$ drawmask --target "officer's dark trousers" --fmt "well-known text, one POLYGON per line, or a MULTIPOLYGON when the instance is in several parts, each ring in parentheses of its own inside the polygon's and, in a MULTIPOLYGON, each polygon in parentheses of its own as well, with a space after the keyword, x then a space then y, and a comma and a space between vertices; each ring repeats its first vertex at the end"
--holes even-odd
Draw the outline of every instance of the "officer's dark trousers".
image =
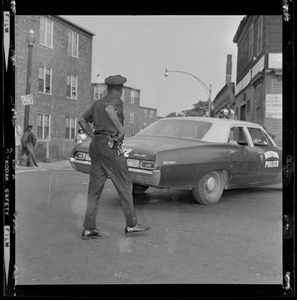
POLYGON ((91 166, 86 213, 84 223, 84 227, 88 229, 96 229, 96 218, 99 200, 108 176, 110 177, 118 193, 126 220, 126 226, 132 227, 136 225, 137 221, 136 213, 133 202, 133 186, 128 169, 126 159, 123 155, 118 156, 116 148, 110 149, 107 144, 108 142, 108 136, 104 135, 99 135, 94 137, 90 145, 89 152, 91 159, 91 166))

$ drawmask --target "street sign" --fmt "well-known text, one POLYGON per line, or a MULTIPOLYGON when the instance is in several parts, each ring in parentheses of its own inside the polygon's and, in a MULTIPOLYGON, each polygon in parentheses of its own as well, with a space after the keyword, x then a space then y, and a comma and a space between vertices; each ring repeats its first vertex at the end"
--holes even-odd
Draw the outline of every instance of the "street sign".
POLYGON ((22 103, 24 106, 28 105, 32 105, 33 103, 33 95, 31 94, 27 94, 29 95, 21 96, 22 103))

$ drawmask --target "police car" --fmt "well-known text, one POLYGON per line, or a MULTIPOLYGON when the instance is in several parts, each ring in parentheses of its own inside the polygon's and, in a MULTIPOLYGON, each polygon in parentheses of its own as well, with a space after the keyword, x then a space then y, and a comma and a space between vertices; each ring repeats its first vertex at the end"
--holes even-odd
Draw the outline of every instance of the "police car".
MULTIPOLYGON (((277 184, 282 182, 282 150, 274 141, 262 126, 254 123, 237 120, 220 118, 188 117, 162 118, 132 137, 125 138, 123 146, 124 154, 127 159, 128 168, 136 191, 143 192, 150 187, 180 189, 190 189, 196 201, 201 204, 216 204, 221 198, 224 190, 230 189, 247 188, 277 184)), ((88 153, 89 141, 75 146, 69 159, 72 167, 77 171, 89 174, 91 161, 88 153)))

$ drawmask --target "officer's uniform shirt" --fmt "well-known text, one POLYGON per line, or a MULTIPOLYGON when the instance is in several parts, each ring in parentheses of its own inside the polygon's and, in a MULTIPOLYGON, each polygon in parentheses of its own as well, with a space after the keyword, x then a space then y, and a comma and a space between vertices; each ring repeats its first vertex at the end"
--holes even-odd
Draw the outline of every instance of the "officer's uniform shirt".
MULTIPOLYGON (((112 134, 117 133, 117 130, 104 108, 108 105, 112 105, 117 113, 120 122, 123 127, 124 123, 123 103, 121 99, 108 94, 104 97, 98 100, 92 105, 90 109, 83 114, 83 118, 90 123, 93 123, 94 133, 112 134)), ((120 75, 110 76, 104 80, 106 84, 115 85, 123 85, 127 80, 126 78, 120 75)))
POLYGON ((112 134, 117 133, 117 128, 116 128, 104 108, 108 105, 112 105, 115 109, 119 118, 119 120, 123 126, 124 123, 123 104, 122 100, 119 98, 115 98, 111 95, 106 95, 106 96, 96 101, 90 108, 90 109, 85 112, 82 117, 87 121, 91 123, 93 122, 94 130, 95 133, 112 134))

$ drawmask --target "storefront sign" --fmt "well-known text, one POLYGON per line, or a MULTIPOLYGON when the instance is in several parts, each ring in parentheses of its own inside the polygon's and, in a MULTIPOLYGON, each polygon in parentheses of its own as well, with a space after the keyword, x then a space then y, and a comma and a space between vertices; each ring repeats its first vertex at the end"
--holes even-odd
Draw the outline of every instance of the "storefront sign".
POLYGON ((268 56, 268 68, 271 69, 282 69, 282 53, 269 53, 268 56))
POLYGON ((31 94, 27 94, 29 95, 21 96, 22 103, 24 106, 27 105, 32 105, 33 103, 33 95, 31 94))
POLYGON ((249 71, 242 80, 236 85, 235 90, 235 95, 237 95, 241 91, 247 86, 248 86, 249 83, 251 79, 251 74, 249 71))
POLYGON ((256 74, 260 72, 264 69, 265 55, 263 55, 256 64, 252 67, 251 72, 251 78, 253 78, 256 74))
POLYGON ((266 94, 266 104, 265 117, 267 118, 282 119, 282 94, 266 94))

